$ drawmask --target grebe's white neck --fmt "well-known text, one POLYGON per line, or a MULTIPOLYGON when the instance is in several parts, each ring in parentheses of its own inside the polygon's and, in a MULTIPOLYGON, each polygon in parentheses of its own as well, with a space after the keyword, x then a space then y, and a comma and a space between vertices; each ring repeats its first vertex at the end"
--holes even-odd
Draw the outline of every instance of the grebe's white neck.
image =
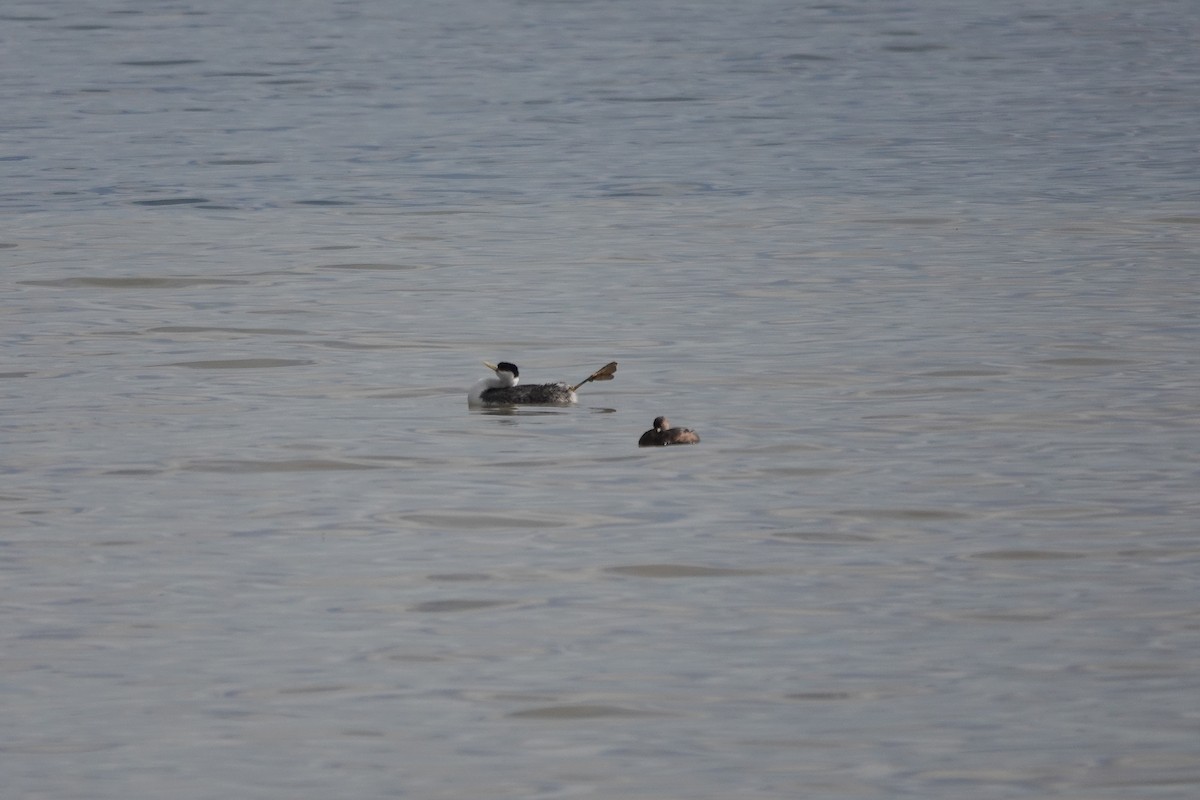
POLYGON ((496 369, 495 374, 480 379, 471 389, 468 395, 468 405, 482 405, 482 394, 489 389, 503 389, 515 387, 519 382, 519 377, 506 370, 496 369))

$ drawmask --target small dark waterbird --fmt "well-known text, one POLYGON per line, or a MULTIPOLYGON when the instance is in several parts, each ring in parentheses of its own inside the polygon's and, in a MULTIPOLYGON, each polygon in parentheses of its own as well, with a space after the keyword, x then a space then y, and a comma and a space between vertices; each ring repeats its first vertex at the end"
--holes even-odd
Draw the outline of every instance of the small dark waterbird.
POLYGON ((669 421, 666 417, 661 416, 654 419, 652 429, 643 433, 638 443, 639 447, 661 446, 699 443, 700 437, 695 431, 685 428, 672 428, 669 421))

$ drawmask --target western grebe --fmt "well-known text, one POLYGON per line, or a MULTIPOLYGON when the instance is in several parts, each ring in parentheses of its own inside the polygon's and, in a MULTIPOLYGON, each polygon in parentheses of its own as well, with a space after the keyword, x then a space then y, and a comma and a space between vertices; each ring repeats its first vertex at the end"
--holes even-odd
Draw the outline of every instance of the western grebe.
POLYGON ((700 437, 696 432, 690 429, 671 428, 669 420, 665 417, 656 417, 653 423, 653 429, 645 432, 641 437, 638 443, 639 447, 661 446, 699 443, 700 437))
POLYGON ((577 402, 576 390, 590 381, 612 380, 618 364, 614 360, 574 386, 561 382, 546 384, 519 386, 519 368, 511 362, 501 362, 497 364, 483 363, 496 374, 482 379, 473 386, 468 395, 468 405, 473 406, 543 405, 569 405, 577 402))

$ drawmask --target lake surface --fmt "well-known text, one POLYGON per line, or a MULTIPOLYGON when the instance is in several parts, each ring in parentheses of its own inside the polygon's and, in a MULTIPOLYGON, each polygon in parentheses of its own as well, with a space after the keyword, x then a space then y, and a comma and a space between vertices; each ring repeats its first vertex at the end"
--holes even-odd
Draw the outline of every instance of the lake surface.
POLYGON ((0 270, 0 586, 0 686, 7 723, 0 737, 0 780, 11 798, 470 798, 1193 798, 1200 790, 1200 187, 1200 5, 1179 2, 550 2, 65 2, 7 2, 0 13, 0 270), (621 363, 615 381, 583 386, 576 408, 469 411, 464 398, 487 361, 516 361, 526 382, 581 379, 611 359, 621 363), (699 446, 639 451, 635 442, 657 414, 701 432, 699 446))

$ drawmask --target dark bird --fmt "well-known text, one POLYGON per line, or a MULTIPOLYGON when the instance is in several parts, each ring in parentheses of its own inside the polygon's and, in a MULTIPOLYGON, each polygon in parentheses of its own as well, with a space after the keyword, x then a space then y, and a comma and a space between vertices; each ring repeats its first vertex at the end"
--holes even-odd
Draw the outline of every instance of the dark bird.
POLYGON ((653 429, 646 431, 639 440, 638 447, 645 447, 700 443, 700 436, 693 430, 684 428, 672 428, 668 419, 661 416, 653 420, 653 429))

